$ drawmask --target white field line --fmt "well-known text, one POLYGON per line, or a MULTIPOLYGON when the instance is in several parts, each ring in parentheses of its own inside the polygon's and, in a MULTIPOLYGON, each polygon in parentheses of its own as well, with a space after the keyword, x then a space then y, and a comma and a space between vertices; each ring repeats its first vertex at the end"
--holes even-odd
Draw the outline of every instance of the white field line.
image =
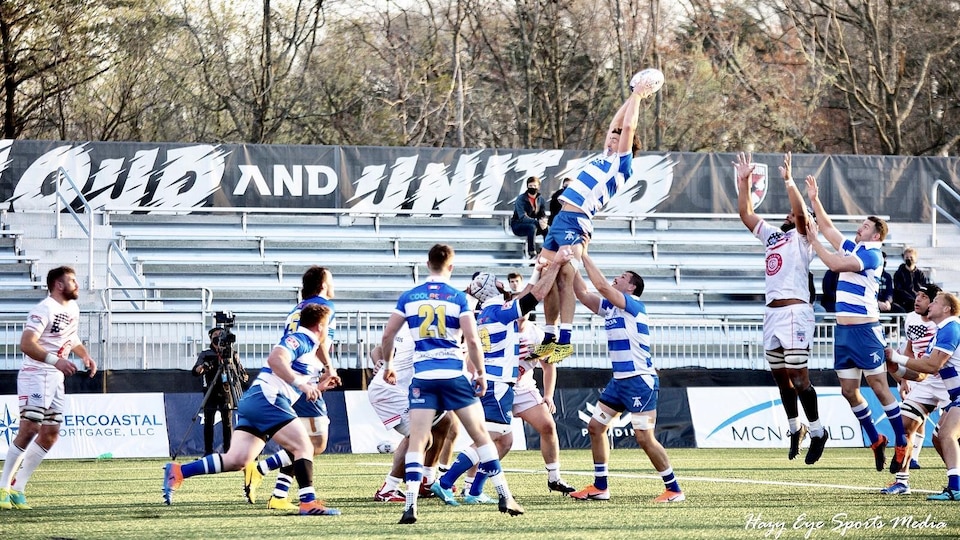
MULTIPOLYGON (((837 484, 824 484, 804 482, 788 482, 734 478, 722 478, 683 476, 677 475, 678 481, 687 482, 701 482, 781 486, 788 487, 819 488, 875 492, 879 492, 879 486, 856 486, 837 484)), ((651 479, 660 480, 660 475, 616 473, 608 473, 610 477, 634 479, 651 479)), ((542 470, 536 470, 504 468, 504 472, 526 474, 547 474, 542 470)), ((593 472, 583 472, 567 470, 563 470, 563 475, 593 477, 593 472)), ((383 463, 363 462, 356 465, 365 466, 374 466, 388 469, 390 463, 383 463)), ((911 493, 941 493, 937 491, 911 488, 911 493)))

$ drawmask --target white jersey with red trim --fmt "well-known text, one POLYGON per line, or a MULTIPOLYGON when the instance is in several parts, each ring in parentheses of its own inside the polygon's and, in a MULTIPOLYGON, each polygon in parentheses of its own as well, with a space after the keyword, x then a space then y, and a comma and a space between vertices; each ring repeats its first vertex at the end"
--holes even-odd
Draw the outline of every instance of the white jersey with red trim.
POLYGON ((809 303, 810 298, 809 283, 809 266, 815 255, 814 251, 808 240, 795 229, 785 232, 761 219, 752 233, 765 245, 766 303, 783 299, 799 299, 809 303))
MULTIPOLYGON (((28 315, 24 330, 35 332, 38 336, 38 343, 42 349, 48 353, 55 354, 63 358, 67 358, 72 348, 81 343, 78 335, 80 311, 76 301, 70 300, 63 304, 48 296, 34 307, 28 315)), ((49 371, 57 371, 55 367, 42 361, 35 360, 24 354, 22 366, 36 369, 43 368, 49 371)))

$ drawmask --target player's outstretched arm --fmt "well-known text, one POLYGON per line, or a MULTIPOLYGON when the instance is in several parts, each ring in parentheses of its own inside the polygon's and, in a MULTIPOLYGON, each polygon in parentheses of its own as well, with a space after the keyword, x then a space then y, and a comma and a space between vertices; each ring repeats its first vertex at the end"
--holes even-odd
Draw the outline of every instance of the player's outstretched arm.
POLYGON ((585 253, 581 256, 581 260, 590 280, 601 296, 605 298, 618 308, 626 308, 626 300, 623 293, 614 288, 607 280, 599 269, 589 256, 585 253))
POLYGON ((736 175, 738 192, 738 210, 742 222, 752 233, 756 228, 757 224, 760 222, 760 218, 754 213, 751 195, 751 180, 755 165, 752 161, 750 153, 745 153, 741 152, 733 163, 736 175))
POLYGON ((802 235, 806 235, 806 225, 809 218, 800 192, 792 176, 792 153, 788 152, 784 157, 784 163, 779 169, 784 182, 793 215, 794 214, 797 231, 802 235))
POLYGON ((816 178, 809 174, 806 178, 807 195, 814 213, 817 217, 817 226, 824 237, 835 249, 839 249, 844 240, 842 233, 836 228, 830 217, 826 212, 819 198, 819 187, 816 178))

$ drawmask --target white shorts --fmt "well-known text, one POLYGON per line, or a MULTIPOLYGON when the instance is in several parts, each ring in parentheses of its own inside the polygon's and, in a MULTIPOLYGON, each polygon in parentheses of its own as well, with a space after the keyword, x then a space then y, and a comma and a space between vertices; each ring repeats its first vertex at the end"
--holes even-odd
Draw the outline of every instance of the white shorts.
POLYGON ((768 351, 780 348, 787 350, 809 349, 813 339, 815 321, 812 306, 806 303, 800 303, 777 308, 765 307, 763 329, 764 339, 764 349, 768 351))
POLYGON ((545 402, 538 388, 534 386, 527 388, 514 388, 515 393, 512 411, 514 415, 519 415, 526 411, 545 402))
POLYGON ((409 403, 408 388, 382 383, 372 382, 368 387, 368 398, 373 408, 383 424, 388 429, 394 429, 398 426, 409 426, 409 403))
POLYGON ((919 382, 912 385, 909 391, 903 398, 903 402, 910 402, 923 405, 932 410, 936 408, 943 407, 950 403, 949 394, 942 379, 943 378, 930 376, 919 382))
POLYGON ((23 366, 19 372, 17 382, 17 388, 21 417, 27 409, 47 417, 64 414, 65 401, 64 376, 61 371, 55 369, 51 370, 43 367, 23 366))

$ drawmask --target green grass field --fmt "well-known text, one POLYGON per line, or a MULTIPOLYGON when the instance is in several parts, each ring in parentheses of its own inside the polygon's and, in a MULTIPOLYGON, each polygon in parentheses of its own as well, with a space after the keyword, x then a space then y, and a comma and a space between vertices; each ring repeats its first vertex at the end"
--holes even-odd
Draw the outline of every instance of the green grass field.
MULTIPOLYGON (((940 491, 945 483, 944 467, 932 449, 924 449, 922 470, 914 471, 911 482, 915 492, 904 496, 883 496, 876 491, 891 480, 891 474, 875 472, 868 449, 829 449, 815 467, 804 466, 801 459, 787 462, 784 450, 738 450, 674 449, 668 451, 688 499, 682 503, 658 506, 649 501, 662 491, 662 484, 640 450, 614 450, 611 459, 610 502, 580 502, 547 492, 540 454, 533 451, 511 453, 504 461, 511 489, 528 513, 515 519, 498 513, 495 506, 445 507, 434 499, 421 501, 418 524, 398 526, 402 505, 371 502, 389 464, 387 455, 323 455, 316 461, 315 476, 319 496, 344 513, 335 517, 304 517, 285 515, 266 509, 265 498, 273 477, 266 477, 260 496, 264 503, 249 506, 242 497, 242 472, 187 479, 170 507, 162 504, 160 491, 162 460, 50 461, 42 464, 26 490, 32 511, 0 511, 0 538, 297 538, 316 537, 375 538, 552 540, 556 538, 856 538, 960 538, 960 503, 926 502, 926 494, 940 491)), ((562 451, 564 477, 579 488, 591 482, 592 463, 588 450, 562 451)))

